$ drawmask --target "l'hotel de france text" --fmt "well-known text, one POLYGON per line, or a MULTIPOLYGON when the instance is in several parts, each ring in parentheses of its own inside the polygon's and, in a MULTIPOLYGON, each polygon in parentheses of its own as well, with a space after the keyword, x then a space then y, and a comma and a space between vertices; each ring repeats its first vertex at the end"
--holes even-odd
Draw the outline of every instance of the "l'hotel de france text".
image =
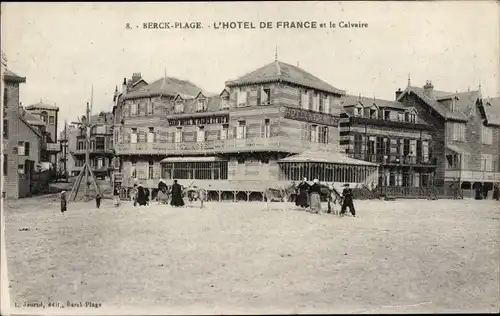
MULTIPOLYGON (((227 30, 254 29, 307 29, 330 28, 368 28, 368 23, 361 21, 338 21, 340 22, 326 21, 322 22, 318 21, 279 21, 275 22, 265 21, 256 22, 250 21, 217 21, 207 25, 208 28, 227 30)), ((163 30, 174 29, 203 29, 204 25, 198 21, 147 21, 142 23, 142 29, 159 29, 163 30)), ((132 29, 130 23, 126 23, 126 29, 132 29)), ((135 28, 139 28, 138 24, 135 28)))

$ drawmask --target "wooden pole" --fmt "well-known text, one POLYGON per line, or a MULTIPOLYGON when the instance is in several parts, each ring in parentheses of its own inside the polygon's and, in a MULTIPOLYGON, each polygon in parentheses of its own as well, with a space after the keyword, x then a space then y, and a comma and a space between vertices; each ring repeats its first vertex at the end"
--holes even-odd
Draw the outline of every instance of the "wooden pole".
POLYGON ((83 168, 85 181, 84 186, 84 199, 87 200, 88 198, 88 193, 89 179, 88 177, 89 173, 87 169, 88 168, 89 170, 90 163, 89 165, 90 143, 90 111, 89 104, 87 101, 86 114, 86 122, 84 123, 85 129, 85 142, 86 146, 85 159, 85 164, 83 168))

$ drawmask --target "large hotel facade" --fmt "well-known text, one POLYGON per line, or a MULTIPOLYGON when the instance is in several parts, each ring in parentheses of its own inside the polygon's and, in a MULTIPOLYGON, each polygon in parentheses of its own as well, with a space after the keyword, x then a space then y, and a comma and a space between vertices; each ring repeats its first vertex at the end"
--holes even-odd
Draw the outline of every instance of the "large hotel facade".
POLYGON ((262 192, 267 188, 286 185, 305 177, 335 184, 348 182, 359 184, 375 185, 378 177, 378 164, 351 158, 339 152, 339 117, 345 92, 334 87, 298 67, 277 60, 235 80, 226 81, 226 88, 216 95, 208 93, 191 83, 167 76, 148 85, 137 73, 132 80, 124 80, 122 92, 115 94, 116 104, 114 110, 115 124, 114 133, 116 154, 119 158, 124 187, 130 187, 135 179, 148 187, 155 188, 160 177, 167 180, 177 179, 185 185, 193 184, 207 189, 213 199, 263 199, 262 192))
POLYGON ((208 93, 191 82, 165 76, 149 84, 137 73, 123 82, 122 91, 115 90, 114 121, 114 139, 116 160, 123 179, 122 187, 130 187, 137 182, 154 189, 160 178, 170 181, 177 179, 184 185, 194 184, 207 189, 214 199, 263 199, 262 192, 267 188, 287 185, 304 177, 338 185, 348 182, 356 186, 421 187, 434 186, 445 187, 458 182, 463 189, 470 189, 481 183, 490 188, 496 182, 500 182, 500 105, 496 105, 497 99, 483 100, 480 90, 452 93, 435 90, 430 81, 422 88, 413 86, 408 82, 406 89, 397 91, 394 101, 349 95, 298 67, 276 60, 235 80, 227 81, 223 90, 217 94, 208 93))

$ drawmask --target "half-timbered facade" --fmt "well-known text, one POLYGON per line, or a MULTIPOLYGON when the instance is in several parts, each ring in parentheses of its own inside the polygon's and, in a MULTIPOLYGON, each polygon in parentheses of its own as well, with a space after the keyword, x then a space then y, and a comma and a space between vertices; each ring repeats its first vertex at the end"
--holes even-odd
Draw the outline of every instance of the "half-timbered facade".
POLYGON ((133 178, 149 187, 156 187, 159 177, 170 181, 176 178, 185 185, 193 184, 206 188, 220 200, 226 194, 233 199, 252 199, 251 195, 258 196, 265 188, 289 183, 299 179, 295 168, 306 170, 304 163, 315 163, 314 168, 321 168, 322 164, 329 163, 335 171, 328 177, 320 177, 324 182, 347 182, 349 174, 359 165, 369 169, 364 179, 356 178, 357 183, 365 183, 376 171, 377 165, 341 156, 340 161, 330 159, 314 161, 314 154, 304 161, 291 160, 286 157, 307 152, 338 153, 339 132, 338 125, 340 103, 345 92, 335 88, 298 67, 277 60, 235 80, 227 81, 225 89, 217 94, 208 93, 189 82, 170 77, 166 77, 135 91, 121 96, 122 102, 116 105, 120 122, 115 129, 116 154, 122 159, 123 186, 131 186, 133 178))
POLYGON ((340 129, 340 145, 343 151, 350 157, 380 164, 377 182, 379 186, 393 186, 415 187, 426 186, 431 184, 436 165, 432 150, 432 142, 433 128, 419 116, 415 108, 398 102, 381 99, 347 96, 343 103, 344 112, 341 116, 340 129))
POLYGON ((432 152, 437 161, 436 178, 438 185, 443 185, 459 181, 463 189, 468 189, 479 183, 492 187, 493 183, 500 181, 499 158, 499 134, 498 109, 481 98, 481 90, 462 92, 447 92, 435 90, 432 84, 429 80, 422 88, 408 85, 406 89, 397 93, 397 100, 406 105, 414 107, 418 113, 434 126, 433 145, 432 152))

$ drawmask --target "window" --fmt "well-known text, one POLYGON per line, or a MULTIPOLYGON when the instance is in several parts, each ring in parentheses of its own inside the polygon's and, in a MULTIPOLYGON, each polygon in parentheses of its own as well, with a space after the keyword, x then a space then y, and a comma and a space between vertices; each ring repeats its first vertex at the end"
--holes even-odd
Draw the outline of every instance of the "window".
POLYGON ((404 121, 404 113, 400 112, 398 114, 398 121, 404 121))
POLYGON ((246 122, 244 121, 239 121, 238 123, 236 139, 240 139, 246 138, 246 122))
POLYGON ((9 120, 5 119, 3 121, 3 135, 4 139, 8 139, 9 130, 8 129, 8 121, 9 120))
POLYGON ((237 92, 237 106, 246 106, 247 102, 247 91, 244 91, 243 88, 240 87, 237 92))
POLYGON ((465 133, 466 125, 463 123, 451 123, 452 125, 452 140, 459 141, 465 141, 465 133))
POLYGON ((197 100, 197 112, 202 112, 206 111, 206 107, 205 105, 206 103, 204 98, 201 98, 197 100))
POLYGON ((40 114, 40 116, 43 122, 47 123, 48 121, 48 113, 46 111, 42 111, 40 114))
POLYGON ((147 111, 148 115, 153 115, 154 113, 154 102, 150 99, 148 99, 147 111))
POLYGON ((307 110, 307 109, 311 108, 309 106, 309 97, 306 90, 302 91, 301 94, 300 107, 307 110))
POLYGON ((492 145, 493 136, 493 132, 491 128, 486 126, 482 126, 482 144, 492 145))
POLYGON ((311 130, 310 141, 313 142, 318 142, 318 134, 319 130, 317 125, 313 125, 311 126, 311 130))
POLYGON ((320 127, 319 138, 319 142, 327 144, 328 142, 328 127, 326 126, 322 126, 320 127))
POLYGON ((147 142, 150 143, 154 143, 155 141, 155 134, 154 127, 149 127, 147 138, 147 142))
POLYGON ((96 137, 95 143, 97 151, 98 150, 104 150, 105 148, 105 138, 103 137, 96 137))
POLYGON ((179 99, 178 99, 175 104, 174 108, 174 112, 177 113, 183 113, 184 111, 184 105, 183 100, 179 99))
POLYGON ((148 179, 153 179, 154 177, 154 161, 149 161, 148 170, 148 179))
POLYGON ((221 140, 228 139, 228 136, 229 124, 223 124, 221 128, 220 134, 220 138, 221 140))
POLYGON ((489 172, 493 171, 493 155, 489 154, 482 154, 481 157, 481 171, 484 171, 489 172))
POLYGON ((131 108, 130 113, 131 111, 130 115, 132 116, 134 116, 138 115, 138 108, 136 103, 131 103, 131 108))
POLYGON ((222 97, 221 104, 221 109, 228 109, 229 107, 229 99, 225 97, 223 99, 222 97))
POLYGON ((391 111, 389 110, 385 110, 384 113, 384 120, 390 120, 391 118, 391 111))
POLYGON ((49 116, 49 125, 54 125, 55 123, 55 117, 53 116, 49 116))
POLYGON ((182 142, 182 127, 177 127, 175 133, 175 140, 174 138, 175 143, 179 143, 182 142))
POLYGON ((25 174, 25 165, 23 164, 19 164, 18 167, 18 173, 21 174, 25 174))
POLYGON ((6 154, 4 154, 3 157, 3 176, 7 176, 8 174, 8 165, 7 163, 8 159, 8 155, 6 154))
POLYGON ((269 138, 271 134, 270 129, 270 121, 269 119, 265 119, 264 124, 264 133, 263 137, 268 138, 269 138))
POLYGON ((24 156, 25 154, 25 150, 24 143, 23 141, 19 141, 18 144, 18 155, 20 156, 24 156))
POLYGON ((320 112, 324 112, 324 99, 322 95, 320 94, 318 94, 318 103, 319 101, 318 107, 318 111, 320 112))
POLYGON ((104 167, 104 162, 102 158, 97 158, 97 162, 96 164, 98 169, 100 169, 104 167))
POLYGON ((370 110, 370 118, 375 119, 378 117, 378 112, 376 107, 371 107, 370 110))
POLYGON ((238 156, 237 160, 238 164, 245 164, 245 157, 239 156, 238 156))
POLYGON ((205 131, 204 126, 200 126, 198 127, 197 138, 197 142, 204 142, 205 140, 205 131))
POLYGON ((470 153, 462 153, 461 162, 461 169, 464 170, 468 170, 469 168, 469 163, 471 155, 470 153))
POLYGON ((261 97, 259 105, 269 105, 271 102, 271 89, 267 88, 268 89, 262 89, 261 92, 261 97))
POLYGON ((138 137, 137 132, 137 128, 132 128, 131 131, 130 143, 134 143, 133 144, 137 143, 137 139, 138 137))
POLYGON ((360 106, 356 106, 354 110, 354 115, 357 116, 362 116, 362 107, 360 106))

